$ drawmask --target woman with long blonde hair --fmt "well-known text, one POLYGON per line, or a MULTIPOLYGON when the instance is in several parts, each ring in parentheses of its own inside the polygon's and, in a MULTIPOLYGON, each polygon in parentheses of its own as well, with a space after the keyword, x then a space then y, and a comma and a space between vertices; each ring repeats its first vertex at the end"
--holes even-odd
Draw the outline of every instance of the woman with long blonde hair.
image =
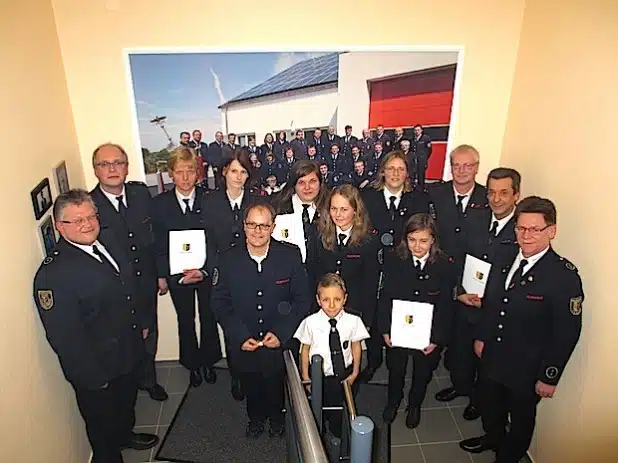
POLYGON ((374 315, 379 269, 378 257, 379 239, 371 227, 368 215, 358 189, 346 183, 331 190, 317 224, 318 237, 308 254, 307 270, 314 289, 321 277, 328 273, 339 274, 348 284, 348 308, 358 313, 362 318, 366 326, 370 326, 374 315))

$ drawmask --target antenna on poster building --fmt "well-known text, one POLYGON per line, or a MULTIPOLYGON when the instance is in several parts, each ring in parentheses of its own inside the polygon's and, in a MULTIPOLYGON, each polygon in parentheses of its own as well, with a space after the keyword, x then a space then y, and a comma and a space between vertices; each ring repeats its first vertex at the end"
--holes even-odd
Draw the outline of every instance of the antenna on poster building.
POLYGON ((165 127, 165 125, 167 118, 166 116, 158 116, 151 120, 150 121, 151 123, 161 128, 163 131, 168 141, 167 149, 173 149, 175 145, 174 144, 170 135, 165 127))

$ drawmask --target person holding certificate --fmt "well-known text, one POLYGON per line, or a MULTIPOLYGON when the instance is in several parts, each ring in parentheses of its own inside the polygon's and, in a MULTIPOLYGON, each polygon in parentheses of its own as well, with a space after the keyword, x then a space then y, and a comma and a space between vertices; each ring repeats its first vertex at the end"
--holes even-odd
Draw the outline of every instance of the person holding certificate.
MULTIPOLYGON (((428 200, 422 201, 419 193, 412 192, 412 186, 408 176, 408 168, 406 158, 402 151, 394 151, 386 155, 377 173, 375 187, 363 189, 361 196, 368 212, 372 225, 376 230, 381 243, 382 255, 391 252, 400 240, 404 225, 410 216, 418 212, 428 212, 428 200)), ((361 381, 370 381, 382 363, 382 354, 383 342, 382 335, 377 330, 373 330, 371 338, 367 343, 367 366, 361 373, 361 381)), ((372 324, 378 324, 375 319, 372 324)))
POLYGON ((153 201, 153 225, 157 250, 157 268, 159 289, 164 294, 169 290, 177 314, 180 349, 180 363, 190 371, 190 385, 197 388, 202 382, 202 368, 206 383, 215 383, 216 373, 212 366, 221 359, 221 350, 216 322, 210 307, 210 278, 207 268, 207 262, 205 220, 202 212, 204 197, 207 193, 202 187, 196 187, 198 175, 197 157, 190 148, 179 147, 169 155, 168 170, 176 188, 156 196, 153 201), (200 319, 200 344, 197 340, 195 322, 195 300, 196 292, 198 299, 198 311, 200 319))
POLYGON ((341 276, 346 282, 348 289, 348 308, 358 313, 367 327, 371 327, 376 306, 375 302, 379 275, 379 264, 378 260, 379 240, 375 231, 370 228, 369 218, 359 192, 354 186, 347 184, 336 187, 331 191, 325 206, 325 212, 320 215, 317 228, 319 235, 309 253, 307 267, 312 291, 316 291, 318 282, 326 273, 334 273, 341 276))
MULTIPOLYGON (((251 189, 246 185, 253 168, 246 150, 237 149, 232 152, 230 156, 225 159, 222 166, 222 188, 215 191, 205 196, 204 206, 201 213, 205 224, 208 238, 207 246, 209 259, 209 266, 212 266, 219 252, 230 247, 235 247, 244 243, 245 237, 242 220, 245 210, 250 205, 260 201, 259 190, 251 189)), ((232 359, 229 353, 229 347, 226 341, 226 357, 231 377, 231 395, 238 401, 243 400, 245 395, 239 377, 235 372, 232 359)))
POLYGON ((385 266, 384 288, 380 296, 378 310, 379 327, 388 348, 386 359, 389 372, 388 399, 383 415, 385 422, 390 424, 395 419, 399 405, 403 397, 406 370, 409 356, 413 359, 413 373, 407 408, 406 427, 413 429, 420 423, 420 410, 433 372, 439 363, 441 350, 449 338, 452 321, 452 300, 453 276, 452 261, 438 248, 436 224, 429 214, 415 214, 406 223, 403 236, 394 253, 388 255, 385 266))

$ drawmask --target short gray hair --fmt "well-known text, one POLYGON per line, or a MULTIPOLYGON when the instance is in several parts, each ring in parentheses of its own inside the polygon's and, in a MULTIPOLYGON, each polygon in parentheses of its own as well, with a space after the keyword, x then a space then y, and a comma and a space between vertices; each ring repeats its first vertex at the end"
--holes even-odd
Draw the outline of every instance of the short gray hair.
POLYGON ((63 210, 70 205, 76 205, 78 206, 87 203, 91 204, 96 212, 97 208, 90 194, 85 189, 72 189, 67 192, 59 195, 56 199, 53 206, 53 214, 55 222, 61 221, 63 210))

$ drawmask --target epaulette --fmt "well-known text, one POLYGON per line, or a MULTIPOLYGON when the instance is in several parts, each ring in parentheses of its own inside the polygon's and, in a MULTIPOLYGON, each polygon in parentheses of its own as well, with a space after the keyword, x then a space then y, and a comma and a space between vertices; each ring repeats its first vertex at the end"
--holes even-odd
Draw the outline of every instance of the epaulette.
POLYGON ((300 249, 299 246, 293 243, 286 241, 280 240, 276 240, 280 243, 285 246, 295 249, 300 249))
POLYGON ((490 204, 486 203, 481 204, 472 202, 467 206, 472 209, 486 209, 490 206, 488 205, 490 204))
POLYGON ((54 249, 51 254, 51 256, 48 256, 43 260, 42 265, 46 265, 44 266, 51 264, 59 254, 59 251, 54 249))
POLYGON ((127 181, 126 183, 130 185, 137 185, 142 186, 147 188, 147 184, 146 183, 142 181, 137 181, 133 180, 131 181, 127 181))
POLYGON ((563 257, 559 257, 559 261, 563 263, 566 268, 571 271, 578 271, 577 267, 572 263, 568 260, 563 257))

